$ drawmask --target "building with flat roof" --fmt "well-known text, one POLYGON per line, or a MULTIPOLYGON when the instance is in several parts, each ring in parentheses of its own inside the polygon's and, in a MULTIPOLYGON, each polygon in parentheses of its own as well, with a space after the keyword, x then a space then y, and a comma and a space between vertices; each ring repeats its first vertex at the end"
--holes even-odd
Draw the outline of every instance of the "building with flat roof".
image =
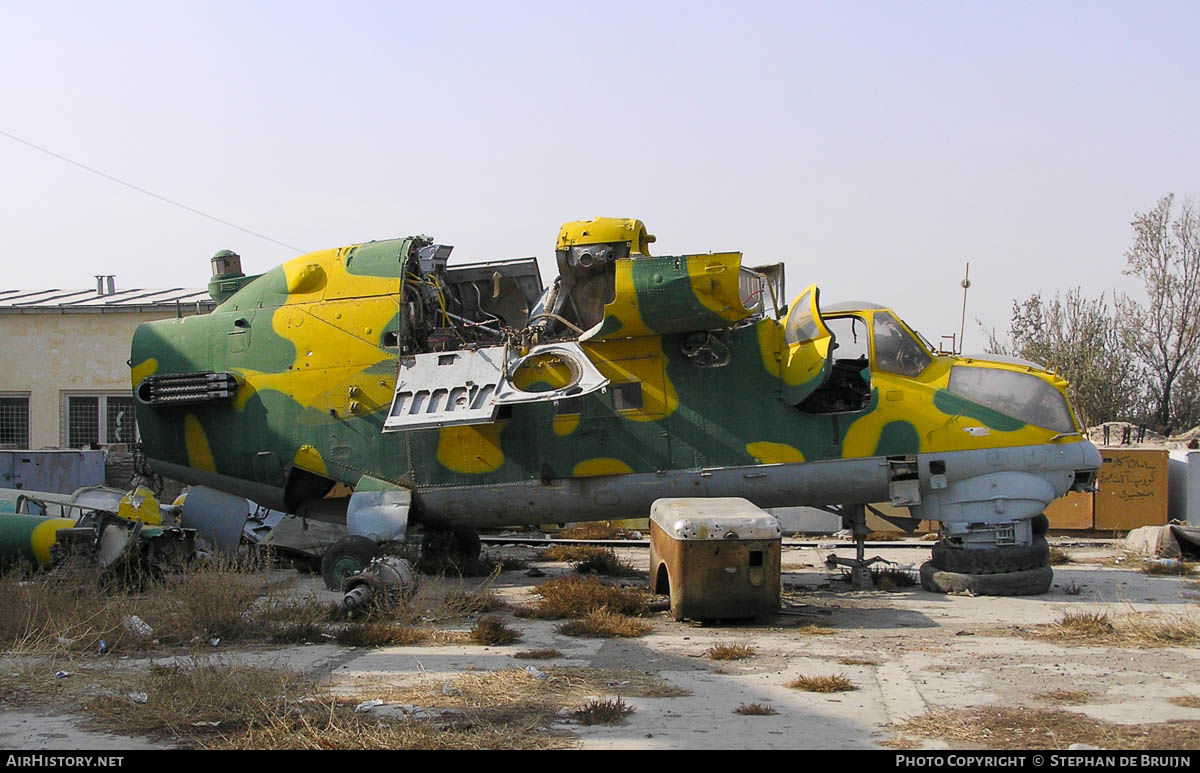
POLYGON ((128 361, 133 330, 144 321, 210 312, 216 306, 206 289, 177 288, 116 290, 114 276, 101 275, 94 290, 0 290, 0 449, 33 448, 81 448, 134 443, 136 434, 128 361))

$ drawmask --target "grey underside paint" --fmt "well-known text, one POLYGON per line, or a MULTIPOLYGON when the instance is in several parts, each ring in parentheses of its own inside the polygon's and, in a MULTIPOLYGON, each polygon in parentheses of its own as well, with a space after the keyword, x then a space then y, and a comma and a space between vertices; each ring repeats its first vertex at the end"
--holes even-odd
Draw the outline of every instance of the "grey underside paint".
MULTIPOLYGON (((744 497, 760 507, 775 507, 879 502, 888 500, 888 468, 886 456, 877 458, 644 473, 555 480, 548 483, 528 481, 485 487, 462 486, 417 489, 413 498, 419 521, 428 525, 479 528, 507 525, 566 522, 647 516, 654 500, 666 497, 744 497)), ((917 455, 923 506, 914 509, 914 516, 933 519, 961 517, 961 509, 928 506, 940 502, 942 490, 962 488, 961 484, 998 473, 1024 473, 999 477, 1003 484, 998 492, 989 487, 989 497, 1027 501, 1036 494, 1039 504, 1036 512, 1019 512, 1018 518, 1030 518, 1052 499, 1067 492, 1074 483, 1076 470, 1093 470, 1099 467, 1099 454, 1089 442, 917 455), (928 468, 931 460, 945 463, 945 486, 937 489, 928 468), (1023 484, 1010 491, 1003 487, 1033 478, 1042 483, 1032 495, 1023 484)))
MULTIPOLYGON (((654 500, 666 497, 744 497, 762 508, 880 502, 888 500, 888 468, 886 456, 873 458, 646 473, 553 480, 548 483, 532 480, 497 485, 419 488, 413 494, 413 520, 432 526, 472 528, 639 517, 646 517, 654 500)), ((1100 454, 1089 441, 916 455, 923 504, 914 508, 913 516, 935 520, 961 520, 972 512, 946 506, 944 493, 955 484, 1001 472, 1026 473, 1049 484, 1038 497, 1063 495, 1074 485, 1076 472, 1099 469, 1100 454), (945 464, 944 486, 930 474, 930 461, 945 464)), ((273 509, 283 509, 282 489, 174 465, 155 462, 156 472, 187 482, 210 486, 241 495, 273 509)), ((1043 502, 1023 490, 992 492, 996 498, 1043 502)), ((1025 507, 998 519, 1028 518, 1037 513, 1025 507)))

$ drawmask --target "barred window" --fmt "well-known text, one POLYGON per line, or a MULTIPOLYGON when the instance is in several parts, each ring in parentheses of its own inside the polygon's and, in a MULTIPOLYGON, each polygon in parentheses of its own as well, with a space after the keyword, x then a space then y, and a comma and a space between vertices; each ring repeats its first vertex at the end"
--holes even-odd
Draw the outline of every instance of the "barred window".
POLYGON ((100 443, 99 403, 100 397, 70 396, 67 403, 67 446, 71 448, 81 448, 100 443))
POLYGON ((29 397, 0 397, 0 446, 15 448, 29 448, 29 397))
POLYGON ((136 441, 136 425, 134 415, 134 404, 132 396, 122 395, 68 395, 64 402, 65 412, 63 417, 64 443, 68 448, 84 448, 94 445, 124 443, 131 444, 136 441))
POLYGON ((124 443, 133 444, 135 437, 135 423, 132 397, 107 397, 106 402, 106 443, 124 443))

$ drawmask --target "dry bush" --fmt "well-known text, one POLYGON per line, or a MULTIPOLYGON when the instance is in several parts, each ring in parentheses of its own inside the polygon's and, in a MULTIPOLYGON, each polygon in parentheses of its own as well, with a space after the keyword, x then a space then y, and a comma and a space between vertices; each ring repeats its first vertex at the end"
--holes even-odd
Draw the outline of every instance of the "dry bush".
POLYGON ((801 676, 788 683, 787 687, 803 691, 823 693, 850 691, 858 688, 848 679, 841 675, 832 675, 828 676, 801 676))
POLYGON ((102 639, 110 652, 144 650, 159 644, 191 644, 217 638, 234 642, 270 637, 272 625, 282 617, 294 623, 304 609, 315 621, 327 613, 323 610, 318 613, 309 601, 283 600, 261 562, 234 558, 195 562, 176 574, 156 579, 129 590, 103 582, 104 578, 94 565, 70 564, 26 580, 11 574, 0 578, 0 647, 15 653, 46 653, 62 648, 64 640, 72 650, 94 652, 102 639), (121 621, 135 615, 153 628, 153 634, 143 637, 129 630, 121 621))
POLYGON ((778 713, 774 708, 766 704, 754 703, 750 704, 740 704, 734 711, 735 714, 750 716, 766 716, 777 715, 778 713))
POLYGON ((1090 692, 1084 691, 1058 690, 1053 690, 1047 692, 1036 694, 1035 698, 1049 702, 1060 704, 1077 705, 1086 703, 1094 697, 1090 692))
POLYGON ((598 521, 577 524, 569 528, 559 531, 554 537, 558 539, 600 540, 625 539, 625 530, 616 527, 607 522, 598 521))
POLYGON ((1057 547, 1050 547, 1049 552, 1049 563, 1053 566, 1063 565, 1072 563, 1072 560, 1068 552, 1057 547))
POLYGON ((704 654, 713 660, 738 660, 750 658, 755 654, 755 649, 753 646, 744 644, 717 644, 709 648, 704 654))
POLYGON ((812 635, 819 636, 834 635, 837 631, 828 627, 814 623, 809 623, 789 629, 790 632, 802 635, 812 635))
POLYGON ((872 567, 871 574, 875 587, 882 590, 911 587, 918 584, 918 580, 914 578, 910 572, 894 567, 886 567, 880 568, 872 567))
POLYGON ((434 636, 429 629, 409 625, 379 621, 352 623, 338 631, 336 638, 337 642, 345 646, 358 647, 408 646, 429 642, 434 636))
POLYGON ((1048 638, 1069 644, 1142 647, 1192 646, 1200 643, 1200 616, 1190 610, 1181 613, 1129 612, 1110 619, 1108 613, 1067 613, 1056 623, 1034 626, 1030 630, 1021 632, 1040 638, 1048 638))
POLYGON ((624 702, 620 696, 612 699, 591 699, 583 706, 572 713, 573 717, 583 725, 610 724, 621 724, 628 715, 634 712, 633 708, 624 702))
POLYGON ((1200 709, 1200 697, 1189 695, 1185 696, 1178 696, 1169 699, 1169 702, 1180 707, 1196 709, 1200 709))
POLYGON ((880 665, 877 660, 855 657, 844 657, 839 659, 839 663, 843 665, 876 666, 880 665))
POLYGON ((1106 638, 1112 635, 1115 630, 1107 613, 1101 612, 1094 613, 1084 612, 1065 613, 1055 625, 1058 630, 1064 637, 1089 639, 1100 638, 1106 638))
POLYGON ((875 531, 869 533, 865 539, 869 541, 901 541, 907 539, 909 535, 903 532, 889 531, 875 531))
POLYGON ((326 688, 292 671, 246 667, 215 662, 198 662, 192 665, 156 666, 145 676, 131 677, 111 694, 88 704, 98 726, 113 733, 162 735, 191 747, 227 749, 525 749, 563 748, 572 744, 570 738, 547 731, 550 716, 541 705, 527 712, 512 707, 504 714, 490 718, 485 710, 438 721, 388 717, 354 711, 358 698, 335 700, 326 688), (145 692, 149 701, 138 705, 127 696, 131 692, 145 692))
POLYGON ((556 631, 562 635, 590 638, 609 638, 613 637, 634 638, 646 635, 652 630, 650 626, 635 618, 611 611, 606 608, 602 608, 589 613, 581 618, 573 619, 559 626, 556 631))
POLYGON ((1184 721, 1130 725, 1109 723, 1075 711, 1018 707, 999 708, 983 707, 975 709, 940 711, 916 717, 892 729, 922 737, 957 742, 971 748, 1006 749, 1064 749, 1073 744, 1081 743, 1107 750, 1148 749, 1193 749, 1200 745, 1200 721, 1184 721))
POLYGON ((605 584, 592 577, 586 578, 574 575, 551 579, 530 591, 542 597, 535 607, 521 610, 517 615, 546 619, 579 618, 602 608, 626 615, 640 616, 646 613, 650 595, 645 588, 628 588, 605 584))
POLYGON ((541 552, 538 560, 560 561, 572 564, 580 574, 593 573, 611 576, 630 576, 638 573, 633 568, 618 558, 612 548, 586 545, 552 545, 541 552))
POLYGON ((352 704, 330 700, 307 711, 272 715, 267 722, 253 726, 243 733, 218 739, 204 748, 238 750, 278 749, 301 750, 534 750, 570 748, 576 744, 568 735, 547 731, 545 719, 535 712, 527 715, 516 714, 493 721, 481 713, 435 721, 410 718, 396 719, 355 712, 352 704))
POLYGON ((96 723, 106 731, 130 735, 145 734, 194 741, 218 735, 226 736, 265 722, 272 716, 286 712, 290 706, 323 693, 323 689, 302 674, 287 669, 255 667, 230 663, 217 659, 199 659, 190 662, 167 665, 153 664, 144 673, 127 675, 114 692, 90 701, 85 707, 96 723), (130 699, 129 693, 144 693, 148 700, 143 704, 130 699))
POLYGON ((604 694, 628 697, 667 698, 688 696, 690 692, 670 684, 657 675, 629 669, 604 669, 581 667, 547 667, 543 672, 546 678, 537 678, 521 668, 461 673, 447 681, 438 679, 421 684, 398 687, 386 681, 373 685, 369 682, 355 684, 362 697, 372 697, 392 702, 475 711, 490 709, 501 713, 513 710, 527 710, 535 706, 544 706, 547 718, 555 716, 562 704, 581 705, 587 698, 604 694))
POLYGON ((545 660, 558 658, 562 657, 562 653, 558 650, 554 649, 539 649, 522 651, 513 654, 513 657, 518 659, 545 660))
POLYGON ((1185 561, 1178 561, 1168 564, 1155 561, 1145 561, 1141 568, 1142 573, 1150 575, 1181 576, 1190 575, 1196 567, 1196 563, 1185 561))
POLYGON ((509 644, 520 640, 521 636, 517 631, 506 625, 501 617, 497 615, 486 615, 477 622, 470 632, 470 639, 473 643, 492 646, 509 644))

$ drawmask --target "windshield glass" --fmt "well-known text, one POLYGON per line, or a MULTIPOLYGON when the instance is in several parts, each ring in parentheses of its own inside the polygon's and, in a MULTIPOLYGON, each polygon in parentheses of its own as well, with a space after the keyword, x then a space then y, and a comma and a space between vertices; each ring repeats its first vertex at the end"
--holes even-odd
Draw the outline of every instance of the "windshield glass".
POLYGON ((1051 429, 1063 433, 1071 433, 1076 431, 1067 402, 1062 393, 1044 380, 1031 374, 993 368, 955 366, 950 370, 949 391, 966 399, 1023 422, 1051 429))
POLYGON ((932 361, 930 354, 900 323, 890 312, 882 311, 874 315, 874 332, 876 363, 877 369, 912 377, 919 375, 932 361))

